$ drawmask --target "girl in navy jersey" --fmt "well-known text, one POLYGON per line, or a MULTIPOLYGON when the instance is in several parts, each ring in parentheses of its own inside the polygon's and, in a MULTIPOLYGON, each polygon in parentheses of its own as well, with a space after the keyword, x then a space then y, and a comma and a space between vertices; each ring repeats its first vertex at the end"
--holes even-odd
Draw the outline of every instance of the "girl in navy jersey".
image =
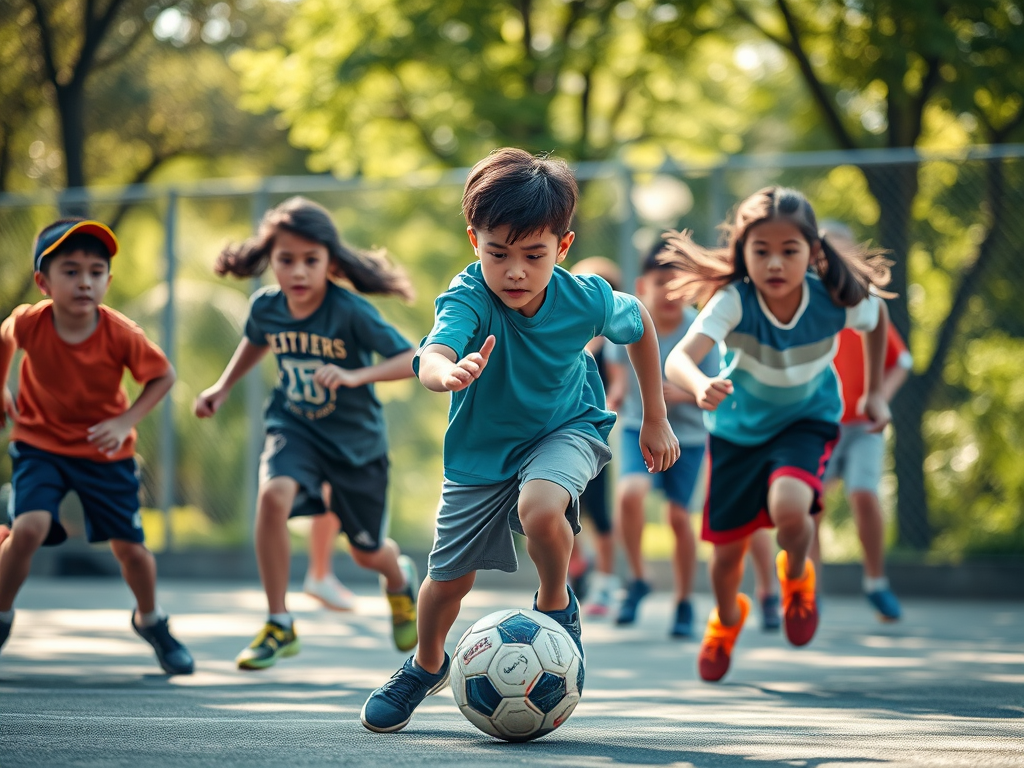
POLYGON ((725 248, 707 250, 694 244, 687 233, 668 235, 666 261, 684 272, 675 283, 676 294, 706 305, 666 362, 666 377, 694 395, 708 426, 711 472, 702 536, 715 545, 709 571, 717 605, 709 619, 699 657, 699 676, 708 681, 720 680, 729 668, 732 649, 750 609, 750 599, 739 593, 743 559, 752 533, 762 527, 776 527, 780 550, 777 560, 787 638, 797 646, 811 641, 818 624, 814 568, 808 556, 814 531, 812 515, 820 511, 821 480, 838 431, 842 402, 832 363, 838 333, 847 326, 867 332, 868 392, 865 414, 874 430, 882 430, 891 418, 888 405, 880 390, 888 319, 885 306, 871 289, 888 283, 890 266, 879 250, 841 249, 820 235, 814 213, 805 196, 794 190, 770 186, 739 203, 725 248), (719 375, 707 376, 697 366, 719 342, 726 347, 719 375))
POLYGON ((278 658, 298 653, 299 642, 285 602, 290 557, 287 521, 291 515, 317 515, 326 512, 321 489, 325 482, 331 489, 330 509, 339 518, 357 565, 379 572, 391 607, 395 644, 404 651, 416 645, 415 605, 419 581, 412 563, 386 535, 387 446, 382 408, 373 391, 373 383, 412 377, 413 346, 387 322, 367 300, 334 282, 344 278, 359 292, 412 298, 412 290, 403 272, 390 264, 382 253, 360 253, 343 244, 326 209, 297 196, 266 212, 255 237, 221 252, 214 271, 244 277, 262 274, 269 265, 278 285, 259 290, 252 298, 244 336, 218 382, 198 395, 193 409, 199 418, 212 417, 228 397, 231 388, 271 350, 276 356, 279 378, 265 411, 266 441, 261 461, 255 541, 261 579, 268 599, 269 617, 264 627, 235 660, 241 669, 260 669, 273 665, 278 658))

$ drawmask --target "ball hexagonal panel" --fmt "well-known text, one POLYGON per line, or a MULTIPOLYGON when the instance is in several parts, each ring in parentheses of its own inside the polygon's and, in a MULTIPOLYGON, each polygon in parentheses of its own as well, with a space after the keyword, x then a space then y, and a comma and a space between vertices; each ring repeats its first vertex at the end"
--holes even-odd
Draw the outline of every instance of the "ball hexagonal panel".
POLYGON ((520 612, 503 620, 496 626, 503 642, 510 643, 532 644, 539 633, 541 628, 539 624, 527 616, 520 612))
POLYGON ((541 674, 527 694, 528 701, 545 714, 551 712, 564 698, 566 694, 566 680, 561 676, 546 671, 541 674))

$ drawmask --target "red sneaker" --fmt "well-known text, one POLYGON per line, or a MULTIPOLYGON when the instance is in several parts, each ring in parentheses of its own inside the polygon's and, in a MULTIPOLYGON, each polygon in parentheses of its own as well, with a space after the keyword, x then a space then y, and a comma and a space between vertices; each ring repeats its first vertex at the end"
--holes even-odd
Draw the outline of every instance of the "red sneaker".
POLYGON ((713 682, 721 680, 729 669, 732 651, 738 637, 751 608, 751 601, 745 594, 738 594, 737 599, 741 613, 740 619, 734 626, 724 626, 720 621, 717 608, 711 612, 702 643, 698 659, 698 669, 700 677, 706 681, 713 682))
POLYGON ((817 629, 819 617, 816 600, 816 579, 814 566, 811 560, 807 559, 803 578, 797 579, 787 579, 788 557, 786 551, 780 551, 776 558, 778 576, 781 587, 785 632, 788 639, 794 646, 803 646, 810 642, 817 629))

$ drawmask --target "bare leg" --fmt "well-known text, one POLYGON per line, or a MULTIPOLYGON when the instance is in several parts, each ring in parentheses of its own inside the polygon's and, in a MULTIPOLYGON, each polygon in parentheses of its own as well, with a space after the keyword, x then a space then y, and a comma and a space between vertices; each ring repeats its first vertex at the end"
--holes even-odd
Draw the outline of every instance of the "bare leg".
POLYGON ((712 587, 716 600, 720 622, 725 626, 734 626, 743 618, 737 599, 743 575, 743 560, 748 544, 748 538, 738 541, 720 545, 715 545, 709 567, 712 587))
POLYGON ((674 577, 675 597, 677 603, 689 599, 692 589, 696 567, 696 539, 690 523, 688 511, 685 507, 673 502, 669 502, 669 522, 674 534, 673 573, 674 577))
POLYGON ((32 558, 48 534, 52 519, 51 513, 44 511, 33 511, 20 514, 13 522, 10 535, 0 546, 0 611, 11 610, 17 594, 29 573, 32 558))
POLYGON ((614 569, 614 540, 613 535, 609 532, 597 533, 595 537, 596 561, 596 567, 599 572, 606 574, 612 574, 614 569))
POLYGON ((564 514, 571 501, 568 491, 555 483, 545 480, 531 480, 524 485, 519 496, 518 509, 520 521, 527 539, 527 551, 537 568, 540 579, 540 586, 537 599, 537 609, 541 611, 557 611, 565 609, 569 603, 566 582, 568 563, 573 541, 573 531, 564 514))
POLYGON ((135 597, 138 613, 150 613, 156 609, 156 599, 155 595, 157 571, 154 556, 143 544, 120 540, 112 540, 110 544, 112 553, 119 562, 123 578, 135 597))
POLYGON ((444 643, 448 633, 458 617, 462 599, 468 594, 475 580, 475 571, 451 581, 434 581, 428 576, 424 581, 419 593, 419 608, 417 616, 417 628, 419 641, 414 661, 423 669, 432 674, 439 672, 444 662, 444 643))
POLYGON ((386 587, 389 592, 398 592, 404 588, 406 580, 398 564, 398 558, 400 550, 396 542, 389 538, 383 542, 381 547, 375 551, 369 552, 352 547, 351 552, 354 561, 361 567, 382 574, 386 581, 386 587))
POLYGON ((629 568, 634 579, 644 580, 645 572, 641 549, 643 528, 645 523, 644 510, 644 500, 650 488, 650 480, 643 475, 631 474, 620 479, 618 487, 615 521, 625 552, 629 568))
POLYGON ((323 579, 332 572, 331 562, 335 541, 340 529, 340 521, 334 513, 328 512, 313 518, 309 543, 309 575, 318 581, 323 579))
POLYGON ((866 490, 858 490, 850 493, 849 497, 864 555, 864 574, 872 579, 884 576, 884 522, 878 496, 873 492, 866 490))
POLYGON ((754 567, 757 598, 762 599, 769 595, 777 594, 778 590, 776 583, 773 546, 770 531, 761 527, 750 536, 750 551, 751 561, 754 567))
POLYGON ((286 477, 278 477, 265 482, 260 486, 257 504, 258 508, 255 530, 255 546, 261 581, 267 596, 269 613, 276 614, 287 612, 286 597, 290 567, 290 546, 287 522, 298 488, 296 481, 286 477))
POLYGON ((805 563, 809 554, 814 534, 814 524, 810 511, 814 493, 813 489, 804 482, 793 477, 784 476, 775 480, 770 486, 768 496, 768 511, 777 529, 777 538, 779 547, 787 552, 788 560, 787 579, 800 579, 804 576, 805 563))

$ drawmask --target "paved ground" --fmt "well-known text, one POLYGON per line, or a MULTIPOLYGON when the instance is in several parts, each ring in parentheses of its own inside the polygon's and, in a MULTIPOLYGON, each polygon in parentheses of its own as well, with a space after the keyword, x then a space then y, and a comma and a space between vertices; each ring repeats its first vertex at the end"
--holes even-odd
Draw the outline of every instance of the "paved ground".
MULTIPOLYGON (((570 720, 555 733, 528 745, 508 745, 480 734, 459 714, 448 691, 425 702, 403 733, 381 736, 364 731, 357 717, 366 694, 394 671, 403 657, 389 647, 384 602, 365 587, 355 614, 328 614, 300 594, 291 599, 304 647, 301 655, 260 673, 238 673, 230 661, 263 621, 261 593, 233 584, 203 585, 181 581, 163 584, 162 603, 173 614, 173 626, 194 652, 200 667, 193 677, 166 679, 128 627, 128 590, 116 580, 33 579, 21 595, 14 632, 0 656, 0 766, 314 766, 712 766, 1015 766, 1024 766, 1024 604, 908 602, 902 625, 880 625, 860 600, 829 598, 820 632, 811 647, 793 650, 780 635, 765 635, 753 624, 740 639, 733 669, 724 684, 706 685, 695 679, 696 642, 672 642, 667 638, 668 596, 650 597, 637 628, 622 630, 595 621, 584 625, 589 667, 585 697, 570 720)), ((456 630, 496 608, 528 605, 528 593, 483 591, 472 594, 456 630)), ((709 597, 697 598, 702 616, 710 607, 709 597)))

